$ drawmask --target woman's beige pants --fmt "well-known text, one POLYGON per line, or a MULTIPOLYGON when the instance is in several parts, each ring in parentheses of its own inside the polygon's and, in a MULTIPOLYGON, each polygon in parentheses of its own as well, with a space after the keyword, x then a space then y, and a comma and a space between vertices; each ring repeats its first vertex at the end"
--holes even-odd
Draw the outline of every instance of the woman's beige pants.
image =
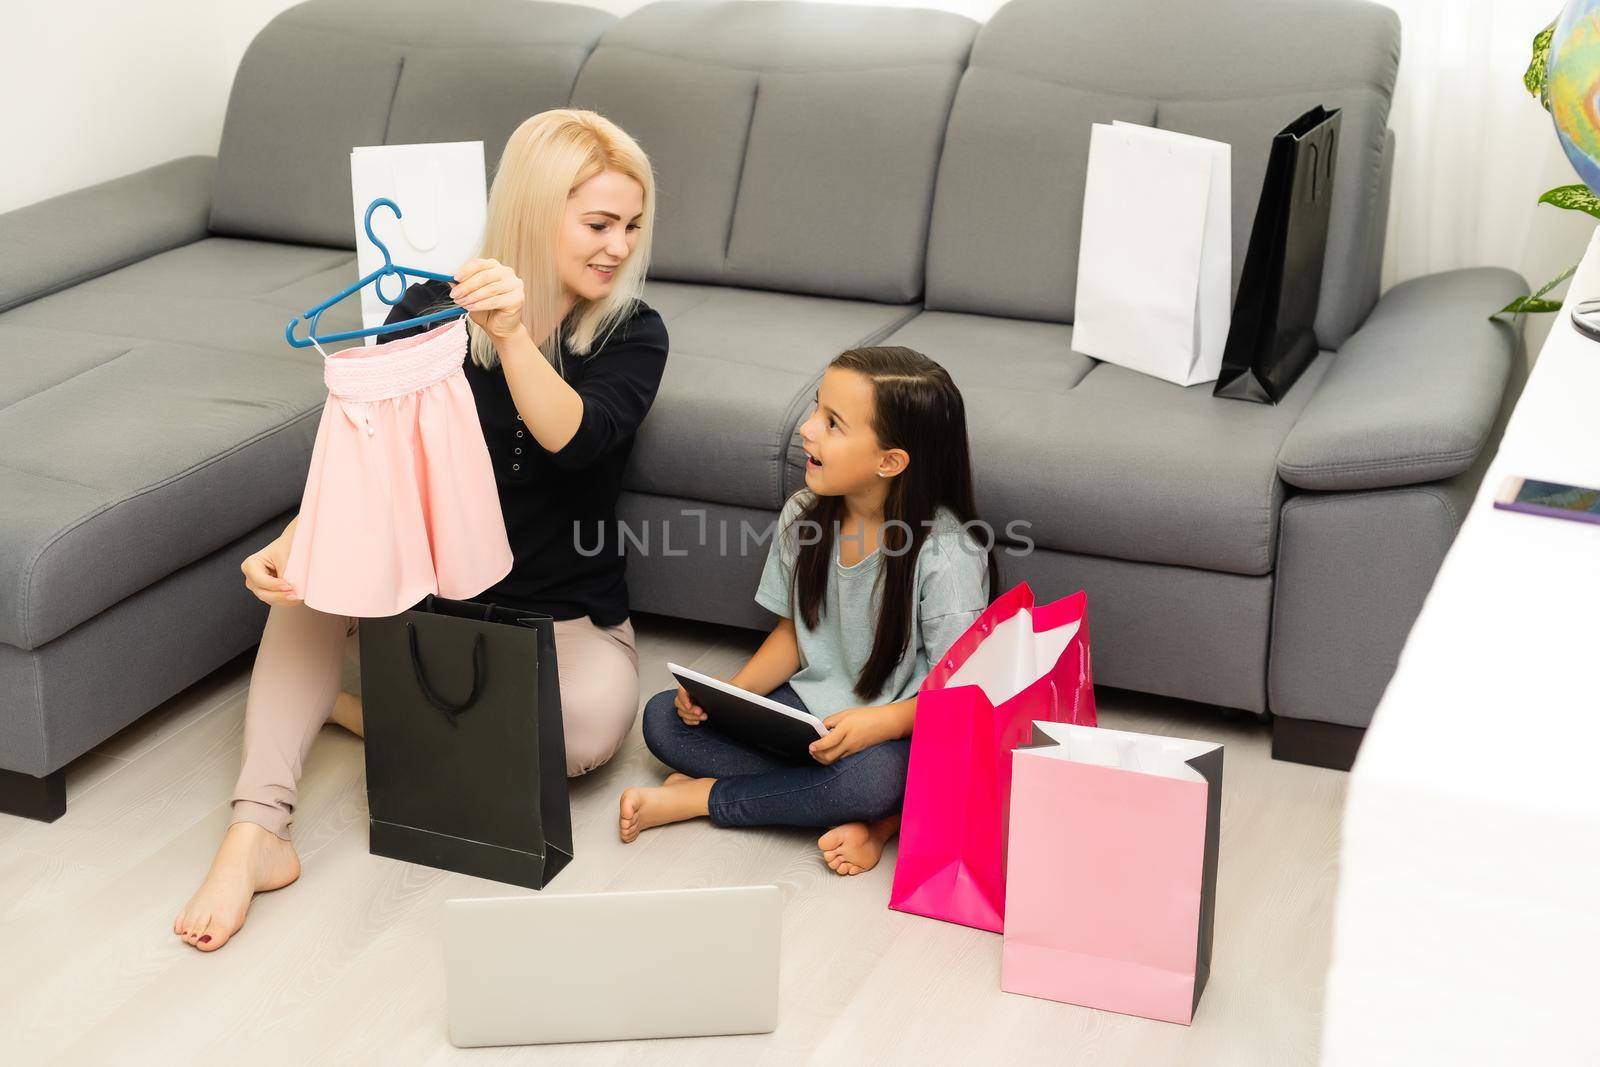
MULTIPOLYGON (((320 613, 302 604, 272 606, 255 662, 246 704, 242 767, 233 797, 233 822, 252 821, 288 840, 303 763, 341 688, 359 693, 359 648, 356 619, 320 613)), ((585 617, 554 622, 568 774, 575 777, 601 765, 615 754, 631 728, 639 707, 637 660, 631 621, 603 628, 585 617)))

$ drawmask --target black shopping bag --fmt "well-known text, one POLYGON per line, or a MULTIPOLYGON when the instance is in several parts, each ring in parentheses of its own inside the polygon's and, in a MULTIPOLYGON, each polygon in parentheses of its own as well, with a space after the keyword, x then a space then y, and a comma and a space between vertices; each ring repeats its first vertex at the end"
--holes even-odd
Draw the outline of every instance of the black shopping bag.
POLYGON ((1302 115, 1274 137, 1214 396, 1276 404, 1315 358, 1318 350, 1313 328, 1319 302, 1337 152, 1340 111, 1317 107, 1302 115))
POLYGON ((471 601, 454 601, 431 596, 404 614, 361 620, 360 641, 371 853, 535 889, 542 888, 572 859, 573 849, 554 628, 550 617, 471 601))

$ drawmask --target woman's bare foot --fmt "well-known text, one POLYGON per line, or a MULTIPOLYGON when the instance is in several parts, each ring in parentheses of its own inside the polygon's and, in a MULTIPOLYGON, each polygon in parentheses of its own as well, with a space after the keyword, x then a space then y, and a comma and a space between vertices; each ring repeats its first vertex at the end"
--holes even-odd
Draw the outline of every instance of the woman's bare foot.
POLYGON ((708 800, 715 778, 695 779, 678 775, 669 777, 668 783, 658 787, 635 787, 625 790, 620 798, 619 836, 624 843, 632 843, 643 830, 666 824, 708 815, 708 800), (673 782, 672 777, 682 778, 673 782))
POLYGON ((829 867, 837 874, 846 876, 863 873, 876 866, 887 843, 899 829, 901 817, 897 814, 873 823, 853 822, 833 828, 819 838, 818 844, 829 867))
POLYGON ((360 696, 341 691, 337 697, 329 720, 344 728, 359 737, 364 737, 363 704, 360 696))
POLYGON ((672 785, 680 783, 693 781, 694 779, 687 775, 677 772, 672 772, 664 780, 664 785, 672 785))
POLYGON ((260 825, 249 822, 237 822, 230 825, 206 879, 173 923, 173 933, 202 951, 215 951, 228 941, 242 925, 254 894, 278 889, 293 883, 300 875, 300 863, 292 845, 260 825))

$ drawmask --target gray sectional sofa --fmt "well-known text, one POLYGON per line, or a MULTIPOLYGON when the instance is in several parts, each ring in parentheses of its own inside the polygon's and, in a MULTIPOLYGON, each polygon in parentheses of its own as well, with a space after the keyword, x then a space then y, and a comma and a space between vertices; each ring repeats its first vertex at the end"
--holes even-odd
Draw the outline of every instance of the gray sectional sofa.
POLYGON ((1423 277, 1378 294, 1394 143, 1385 123, 1399 58, 1397 17, 1363 0, 1173 4, 1152 0, 1014 0, 984 25, 944 12, 791 2, 664 0, 620 19, 590 8, 515 0, 311 0, 278 16, 252 43, 235 78, 218 157, 182 159, 0 216, 0 809, 50 819, 64 810, 63 766, 256 641, 266 610, 243 591, 238 561, 276 533, 297 504, 324 393, 318 355, 283 343, 285 321, 354 277, 347 162, 351 145, 482 138, 492 165, 507 135, 527 114, 567 104, 601 110, 640 139, 659 173, 658 233, 648 295, 672 333, 669 368, 636 450, 623 501, 635 609, 753 627, 770 622, 751 599, 766 547, 742 533, 765 528, 802 479, 793 433, 824 363, 846 346, 910 344, 947 365, 968 399, 980 510, 997 529, 1023 522, 1032 552, 1001 554, 1006 582, 1027 579, 1045 597, 1089 590, 1098 682, 1270 715, 1280 756, 1347 765, 1520 385, 1517 339, 1484 315, 1525 290, 1515 274, 1487 268, 1423 277), (1314 366, 1276 408, 1218 399, 1084 358, 1071 350, 1078 232, 1090 123, 1125 118, 1231 142, 1235 249, 1245 248, 1272 133, 1316 102, 1345 109, 1314 366))

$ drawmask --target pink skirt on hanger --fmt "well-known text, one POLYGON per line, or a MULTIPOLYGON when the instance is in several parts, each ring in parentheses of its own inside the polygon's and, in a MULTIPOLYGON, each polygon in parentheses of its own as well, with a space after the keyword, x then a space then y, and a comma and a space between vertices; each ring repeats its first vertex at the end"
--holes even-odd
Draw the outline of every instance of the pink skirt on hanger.
POLYGON ((329 393, 320 423, 284 579, 314 610, 343 616, 382 617, 402 613, 430 594, 465 600, 483 592, 508 574, 513 564, 490 459, 470 387, 462 370, 468 337, 463 317, 424 333, 370 347, 357 346, 325 357, 325 380, 329 393))

